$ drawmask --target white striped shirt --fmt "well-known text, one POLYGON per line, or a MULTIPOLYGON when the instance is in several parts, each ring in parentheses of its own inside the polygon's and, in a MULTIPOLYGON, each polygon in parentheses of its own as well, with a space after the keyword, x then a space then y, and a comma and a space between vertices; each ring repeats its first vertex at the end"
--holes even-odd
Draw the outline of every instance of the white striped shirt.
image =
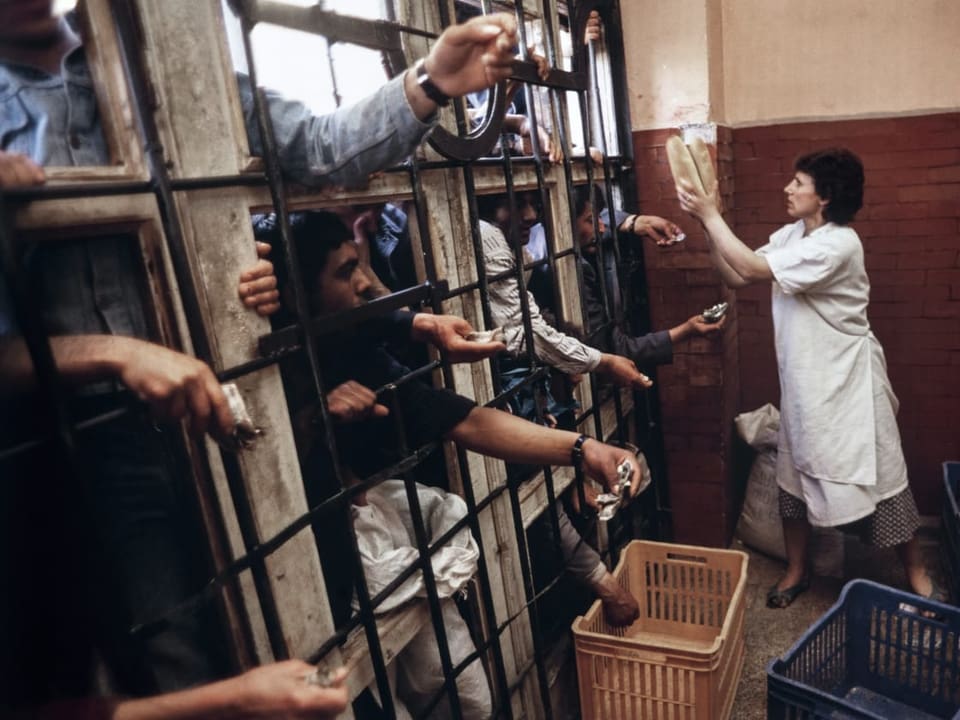
MULTIPOLYGON (((556 330, 544 320, 531 293, 527 292, 536 355, 539 360, 568 374, 578 374, 593 371, 600 362, 601 352, 584 344, 577 339, 556 330)), ((490 284, 488 290, 493 326, 503 328, 508 351, 515 356, 524 351, 524 333, 519 284, 513 275, 490 284)), ((495 226, 481 219, 480 225, 487 276, 493 276, 516 267, 514 253, 502 232, 495 226)))

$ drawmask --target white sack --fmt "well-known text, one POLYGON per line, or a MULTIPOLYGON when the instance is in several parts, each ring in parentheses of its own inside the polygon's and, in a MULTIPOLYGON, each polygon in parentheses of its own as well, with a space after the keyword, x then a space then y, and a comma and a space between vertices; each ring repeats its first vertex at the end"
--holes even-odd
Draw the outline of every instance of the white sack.
MULTIPOLYGON (((352 506, 355 530, 369 592, 372 597, 381 591, 419 557, 403 480, 388 480, 366 493, 367 506, 352 506)), ((468 527, 464 528, 431 557, 439 597, 452 597, 476 573, 479 551, 468 527)), ((418 485, 418 496, 426 530, 432 543, 466 515, 466 504, 460 497, 435 488, 418 485)), ((421 571, 412 575, 377 608, 378 613, 388 612, 416 597, 427 597, 421 571)))
MULTIPOLYGON (((737 415, 735 425, 741 437, 758 453, 751 468, 742 511, 735 533, 744 544, 765 554, 784 560, 786 556, 778 499, 779 490, 776 477, 779 412, 772 404, 767 404, 754 411, 737 415)), ((844 576, 844 535, 836 529, 814 527, 811 540, 810 555, 814 575, 840 578, 844 576)))

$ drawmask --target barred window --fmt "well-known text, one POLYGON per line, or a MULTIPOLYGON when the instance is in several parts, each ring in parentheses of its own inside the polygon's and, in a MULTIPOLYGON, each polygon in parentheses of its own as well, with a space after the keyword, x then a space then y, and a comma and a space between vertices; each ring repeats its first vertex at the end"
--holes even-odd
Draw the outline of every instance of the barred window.
MULTIPOLYGON (((649 398, 610 385, 594 373, 577 382, 546 361, 533 334, 536 317, 577 344, 589 343, 614 321, 645 331, 642 251, 620 247, 615 221, 606 242, 597 221, 589 243, 576 233, 577 189, 594 183, 612 213, 636 195, 631 163, 619 24, 613 2, 424 3, 399 0, 116 3, 88 0, 78 9, 109 158, 101 165, 52 168, 46 186, 3 193, 3 262, 6 302, 0 300, 0 341, 16 347, 42 395, 25 424, 10 416, 25 396, 10 390, 0 467, 11 502, 40 503, 45 493, 18 494, 40 462, 60 499, 49 513, 36 507, 9 526, 8 547, 31 542, 29 521, 51 534, 34 549, 49 562, 72 531, 86 539, 66 553, 78 563, 56 562, 63 573, 134 568, 153 521, 116 506, 134 476, 149 491, 162 474, 181 513, 170 538, 191 561, 178 595, 159 596, 115 617, 117 642, 77 661, 107 667, 107 685, 143 694, 178 686, 182 678, 117 662, 134 647, 159 658, 169 638, 193 632, 216 651, 195 663, 196 676, 214 676, 294 656, 330 668, 346 664, 354 715, 367 718, 375 705, 396 716, 398 666, 405 657, 434 660, 442 670, 414 693, 418 718, 446 705, 455 718, 488 706, 494 716, 549 716, 571 703, 569 622, 593 599, 575 585, 560 543, 567 524, 610 565, 628 539, 655 536, 657 499, 649 492, 607 524, 586 506, 591 481, 572 467, 537 467, 488 458, 444 438, 477 404, 614 442, 636 444, 658 466, 659 441, 649 398), (479 105, 458 101, 440 111, 439 126, 408 160, 370 178, 358 189, 346 181, 311 190, 302 183, 314 167, 287 173, 283 154, 293 152, 269 106, 274 91, 320 115, 358 103, 424 55, 459 7, 473 13, 505 10, 522 18, 513 110, 527 119, 525 134, 503 126, 503 84, 479 105), (129 376, 64 383, 60 338, 82 334, 136 337, 181 351, 210 365, 219 383, 234 383, 257 431, 239 447, 219 445, 179 424, 154 425, 129 376), (520 310, 507 334, 517 340, 514 352, 478 362, 452 364, 434 348, 410 341, 405 310, 463 317, 475 330, 494 330, 500 297, 509 293, 520 310), (309 233, 345 234, 348 251, 375 254, 371 302, 330 312, 317 298, 318 277, 329 257, 309 233), (368 434, 351 433, 330 411, 330 392, 375 361, 390 365, 369 370, 383 415, 368 434), (241 273, 256 260, 255 239, 268 242, 279 279, 283 310, 269 321, 244 308, 236 293, 241 273), (385 580, 369 562, 369 531, 398 506, 409 527, 408 552, 385 580), (80 294, 111 266, 124 278, 113 297, 92 297, 90 324, 63 322, 64 312, 79 303, 52 287, 58 277, 80 294), (433 560, 460 542, 476 549, 476 570, 462 592, 451 596, 433 560), (585 252, 596 253, 602 321, 590 323, 581 287, 585 252), (433 527, 428 512, 441 497, 424 486, 449 492, 462 512, 433 527), (590 48, 583 43, 584 24, 592 7, 604 17, 604 39, 590 48), (543 232, 541 250, 530 251, 522 211, 527 206, 543 232), (127 326, 113 320, 111 306, 142 313, 127 326), (545 58, 551 72, 542 80, 527 47, 545 58), (152 456, 164 457, 165 470, 139 472, 152 456), (484 237, 502 238, 503 253, 493 256, 484 237), (126 443, 130 452, 113 462, 117 445, 126 443)), ((76 624, 131 578, 120 576, 61 619, 76 624)), ((11 383, 21 376, 5 362, 0 369, 11 383)))

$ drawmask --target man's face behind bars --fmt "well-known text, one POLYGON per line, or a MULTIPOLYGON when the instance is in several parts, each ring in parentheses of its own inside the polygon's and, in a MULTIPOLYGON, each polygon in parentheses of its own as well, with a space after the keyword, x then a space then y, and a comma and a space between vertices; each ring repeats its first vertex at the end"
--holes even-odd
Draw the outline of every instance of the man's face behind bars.
POLYGON ((353 242, 347 241, 342 243, 329 253, 325 264, 318 276, 313 291, 315 310, 322 315, 332 314, 360 306, 366 302, 371 285, 367 276, 360 264, 356 247, 353 242))

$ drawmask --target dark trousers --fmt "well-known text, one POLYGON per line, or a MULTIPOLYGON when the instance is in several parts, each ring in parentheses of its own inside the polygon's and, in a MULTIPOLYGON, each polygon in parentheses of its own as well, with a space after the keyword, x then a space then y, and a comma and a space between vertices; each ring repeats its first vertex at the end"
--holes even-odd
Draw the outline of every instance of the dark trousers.
MULTIPOLYGON (((76 463, 68 464, 49 444, 0 465, 3 532, 0 562, 4 601, 0 607, 0 640, 5 658, 3 689, 12 704, 80 695, 89 681, 94 647, 101 655, 120 694, 140 695, 178 689, 225 675, 224 644, 214 608, 207 602, 198 609, 177 615, 151 636, 131 634, 132 626, 158 619, 199 590, 208 576, 207 549, 198 525, 190 472, 176 467, 165 437, 146 420, 129 413, 118 419, 76 433, 76 463)), ((110 397, 83 401, 81 415, 95 415, 116 405, 110 397)))

